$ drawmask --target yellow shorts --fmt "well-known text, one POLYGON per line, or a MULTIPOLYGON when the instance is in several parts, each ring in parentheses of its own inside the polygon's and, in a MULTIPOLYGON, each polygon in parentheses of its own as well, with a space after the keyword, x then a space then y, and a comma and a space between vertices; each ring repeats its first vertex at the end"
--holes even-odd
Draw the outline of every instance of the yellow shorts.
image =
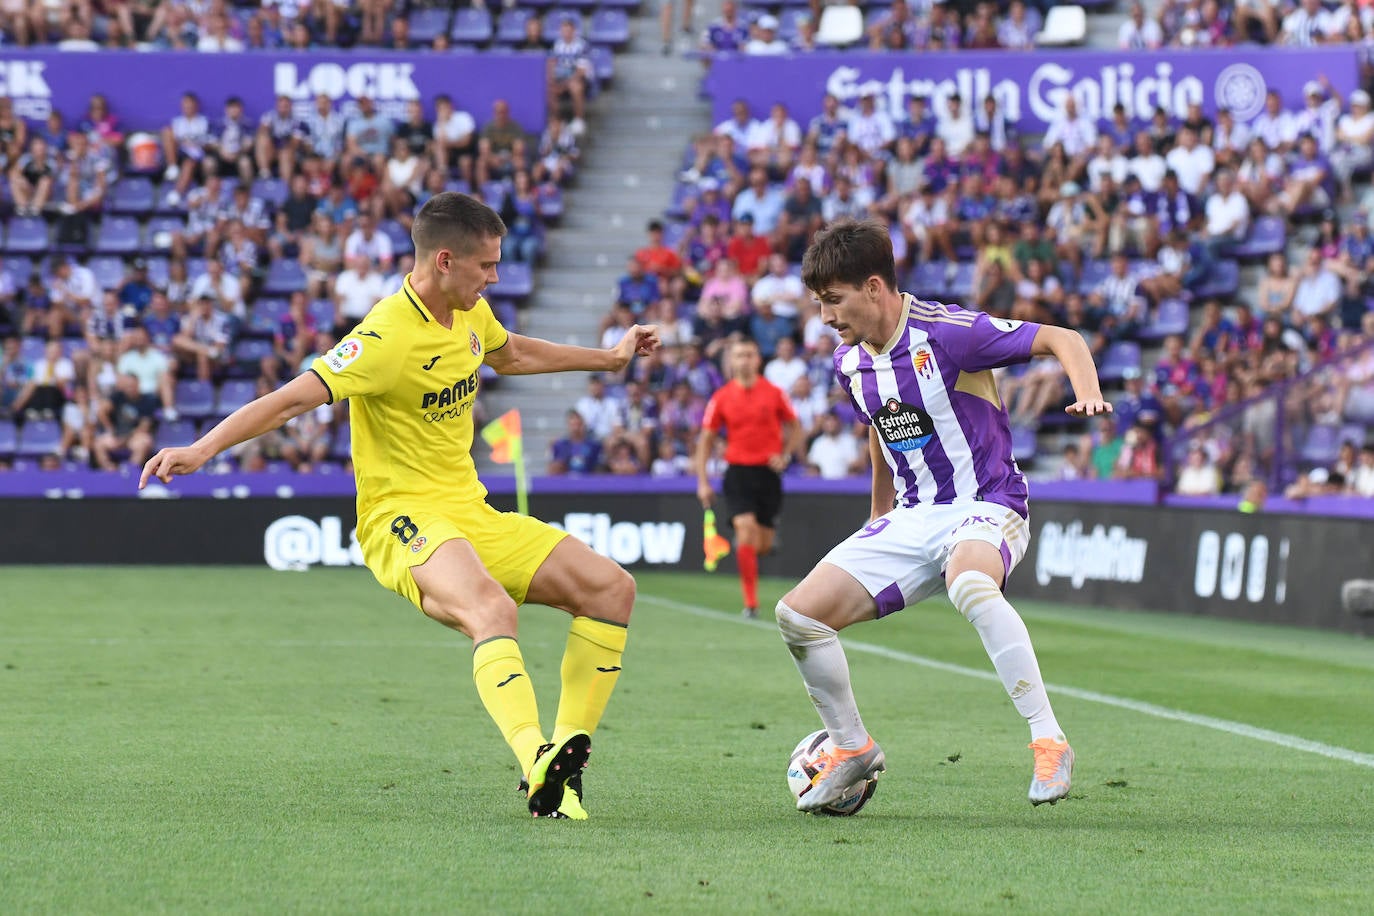
POLYGON ((358 526, 358 539, 367 566, 382 585, 410 600, 419 609, 422 597, 410 569, 425 563, 442 542, 459 538, 469 542, 489 574, 502 586, 517 604, 524 602, 533 575, 567 533, 534 518, 510 512, 500 512, 484 502, 475 502, 458 510, 428 509, 423 505, 397 502, 368 511, 358 526))

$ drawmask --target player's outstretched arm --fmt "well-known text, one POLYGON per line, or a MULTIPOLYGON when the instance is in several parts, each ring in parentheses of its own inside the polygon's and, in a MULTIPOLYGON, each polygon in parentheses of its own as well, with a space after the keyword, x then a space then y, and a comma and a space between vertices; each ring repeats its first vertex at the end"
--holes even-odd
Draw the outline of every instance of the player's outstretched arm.
POLYGON ((1032 344, 1032 355, 1037 356, 1053 355, 1064 368, 1074 392, 1075 402, 1064 409, 1073 416, 1091 416, 1112 412, 1112 405, 1103 398, 1095 365, 1090 351, 1080 335, 1074 330, 1046 325, 1039 328, 1032 344))
POLYGON ((884 447, 875 427, 870 427, 868 441, 870 460, 872 467, 872 490, 870 524, 894 509, 896 494, 892 477, 883 453, 884 447))
POLYGON ((167 484, 175 476, 183 476, 195 472, 213 457, 226 449, 280 426, 290 419, 328 402, 330 394, 324 383, 312 372, 306 372, 284 386, 241 407, 188 447, 164 448, 146 462, 138 486, 142 490, 152 476, 167 484))
POLYGON ((484 361, 502 375, 524 375, 578 370, 591 371, 618 371, 624 368, 635 355, 646 355, 661 346, 656 325, 642 326, 636 325, 630 328, 616 347, 608 349, 590 348, 558 343, 511 333, 506 344, 498 349, 488 351, 484 361))

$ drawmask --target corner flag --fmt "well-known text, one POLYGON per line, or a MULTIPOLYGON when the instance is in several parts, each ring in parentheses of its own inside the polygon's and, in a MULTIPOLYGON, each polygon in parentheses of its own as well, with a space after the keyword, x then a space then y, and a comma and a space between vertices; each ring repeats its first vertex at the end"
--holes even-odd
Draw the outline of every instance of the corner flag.
POLYGON ((512 409, 486 425, 481 431, 481 436, 492 448, 492 460, 498 463, 514 465, 517 495, 517 507, 520 514, 528 516, 527 493, 527 485, 523 455, 523 440, 520 414, 518 410, 512 409))

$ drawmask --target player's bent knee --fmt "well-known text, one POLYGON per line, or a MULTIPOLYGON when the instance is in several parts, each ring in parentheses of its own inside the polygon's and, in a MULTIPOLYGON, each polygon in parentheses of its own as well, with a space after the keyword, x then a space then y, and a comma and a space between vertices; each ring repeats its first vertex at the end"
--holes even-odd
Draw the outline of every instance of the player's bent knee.
POLYGON ((476 639, 488 638, 493 635, 515 635, 519 608, 501 586, 494 582, 479 584, 460 596, 424 596, 422 609, 426 615, 447 626, 459 630, 476 639))
POLYGON ((589 596, 589 603, 594 602, 598 606, 593 615, 618 623, 627 623, 632 612, 637 592, 637 586, 632 574, 615 564, 613 570, 604 585, 595 590, 594 597, 589 596))
POLYGON ((781 636, 788 646, 800 647, 830 639, 836 636, 836 629, 796 611, 783 599, 775 605, 775 615, 781 636))

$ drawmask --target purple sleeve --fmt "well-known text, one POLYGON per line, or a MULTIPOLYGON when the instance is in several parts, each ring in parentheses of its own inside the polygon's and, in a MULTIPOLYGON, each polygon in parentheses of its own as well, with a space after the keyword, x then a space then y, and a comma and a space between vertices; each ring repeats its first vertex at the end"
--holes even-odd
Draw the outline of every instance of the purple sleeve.
POLYGON ((1029 362, 1033 342, 1041 324, 994 318, 985 313, 966 311, 978 317, 970 324, 942 322, 933 326, 932 331, 943 348, 960 368, 969 372, 975 372, 1029 362))

